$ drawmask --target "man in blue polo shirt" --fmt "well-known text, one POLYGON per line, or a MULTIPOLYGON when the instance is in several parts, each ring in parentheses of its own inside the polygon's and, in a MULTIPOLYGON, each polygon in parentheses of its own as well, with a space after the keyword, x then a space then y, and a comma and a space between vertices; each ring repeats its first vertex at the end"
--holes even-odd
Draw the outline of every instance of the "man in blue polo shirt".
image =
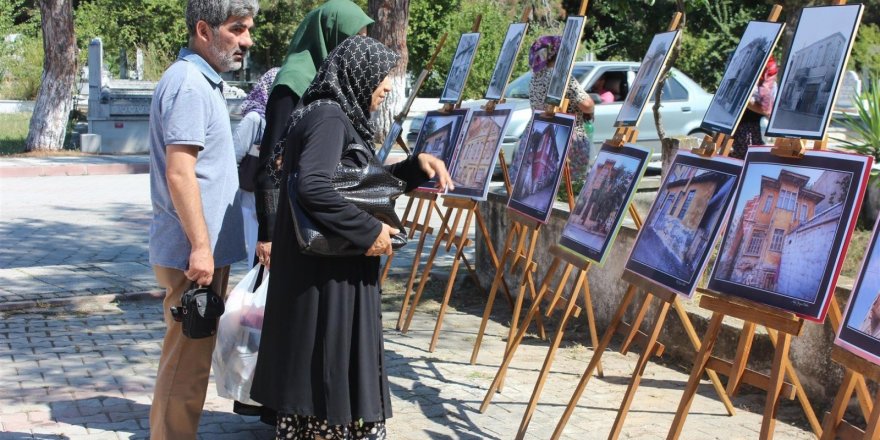
POLYGON ((166 290, 164 305, 166 328, 150 415, 150 439, 195 439, 207 388, 215 338, 191 339, 183 336, 180 324, 174 321, 169 311, 170 307, 180 305, 182 295, 192 284, 209 285, 221 296, 225 296, 230 264, 245 258, 242 215, 237 199, 238 179, 229 115, 223 93, 223 83, 219 73, 240 69, 244 55, 251 45, 250 30, 259 7, 258 0, 188 0, 186 10, 189 44, 180 51, 178 60, 165 71, 154 92, 150 115, 151 194, 153 215, 150 231, 149 255, 157 280, 166 290))

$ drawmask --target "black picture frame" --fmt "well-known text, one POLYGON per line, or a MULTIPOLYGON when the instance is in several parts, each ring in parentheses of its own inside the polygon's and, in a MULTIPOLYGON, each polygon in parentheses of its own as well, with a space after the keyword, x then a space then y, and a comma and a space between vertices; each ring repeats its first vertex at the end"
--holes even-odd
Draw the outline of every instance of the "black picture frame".
MULTIPOLYGON (((412 154, 417 155, 423 153, 428 153, 444 161, 445 165, 449 169, 456 150, 462 129, 469 112, 469 109, 457 109, 449 112, 433 111, 427 112, 421 128, 412 154)), ((418 187, 421 191, 432 192, 440 192, 436 187, 436 179, 431 179, 418 187)))
POLYGON ((565 97, 576 53, 583 34, 583 29, 586 22, 586 17, 582 16, 569 16, 566 21, 561 40, 559 52, 558 51, 545 98, 545 103, 559 106, 565 97))
POLYGON ((482 110, 472 111, 466 124, 460 145, 457 149, 450 168, 450 174, 456 189, 447 190, 446 195, 453 197, 464 197, 476 200, 486 200, 492 175, 496 164, 506 128, 511 118, 513 111, 513 107, 508 105, 498 105, 492 113, 482 110))
POLYGON ((474 58, 481 38, 481 34, 476 32, 465 33, 460 36, 459 42, 448 73, 446 79, 439 101, 441 103, 457 104, 461 99, 474 58))
POLYGON ((529 23, 512 23, 509 26, 485 94, 483 99, 492 100, 499 100, 503 98, 503 94, 511 75, 529 27, 529 23))
POLYGON ((839 346, 875 364, 880 365, 880 335, 876 335, 877 329, 873 329, 876 334, 871 334, 872 329, 864 328, 869 313, 876 307, 880 306, 880 251, 880 217, 875 223, 869 245, 846 309, 835 342, 839 346))
POLYGON ((677 30, 655 34, 645 56, 641 62, 636 76, 625 99, 614 125, 620 127, 637 126, 641 119, 644 108, 649 99, 653 98, 660 74, 667 63, 672 49, 680 37, 681 31, 677 30))
POLYGON ((382 146, 376 153, 377 160, 381 163, 384 164, 391 152, 398 138, 402 132, 402 124, 398 121, 395 120, 389 129, 388 134, 382 146))

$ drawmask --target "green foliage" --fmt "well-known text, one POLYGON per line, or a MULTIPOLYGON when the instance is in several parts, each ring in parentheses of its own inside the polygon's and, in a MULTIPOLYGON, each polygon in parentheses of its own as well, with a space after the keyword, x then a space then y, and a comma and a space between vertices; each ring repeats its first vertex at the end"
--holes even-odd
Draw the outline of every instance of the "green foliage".
POLYGON ((873 23, 863 23, 858 31, 855 43, 852 52, 851 62, 855 63, 855 68, 861 72, 865 72, 871 77, 876 78, 880 78, 880 25, 873 23))
MULTIPOLYGON (((478 14, 483 14, 480 28, 481 38, 464 92, 464 99, 476 99, 482 97, 488 84, 503 42, 509 24, 519 20, 524 7, 513 1, 500 5, 497 1, 487 0, 469 0, 465 1, 451 0, 413 0, 411 4, 408 38, 408 47, 410 51, 410 71, 416 74, 427 64, 440 38, 444 32, 448 33, 447 41, 437 58, 433 71, 418 94, 422 96, 438 96, 442 90, 461 34, 471 31, 474 20, 478 14)), ((531 24, 512 74, 514 78, 527 70, 527 49, 537 37, 546 33, 561 33, 560 22, 556 22, 557 28, 551 31, 539 24, 531 24)))
POLYGON ((0 99, 25 100, 31 100, 35 99, 41 81, 43 62, 43 51, 42 38, 22 35, 13 42, 4 42, 0 40, 0 65, 0 99))
MULTIPOLYGON (((252 33, 254 44, 251 50, 251 63, 261 66, 266 70, 280 65, 286 55, 289 43, 297 27, 308 12, 323 3, 323 0, 264 0, 260 2, 261 8, 252 33)), ((364 11, 366 6, 364 1, 364 11)))
POLYGON ((858 117, 845 113, 841 124, 858 138, 851 140, 842 140, 843 146, 858 153, 873 156, 876 161, 880 161, 880 79, 876 78, 865 85, 864 90, 855 101, 858 117))
POLYGON ((6 114, 0 114, 0 156, 25 152, 25 140, 27 136, 31 113, 8 113, 6 114))

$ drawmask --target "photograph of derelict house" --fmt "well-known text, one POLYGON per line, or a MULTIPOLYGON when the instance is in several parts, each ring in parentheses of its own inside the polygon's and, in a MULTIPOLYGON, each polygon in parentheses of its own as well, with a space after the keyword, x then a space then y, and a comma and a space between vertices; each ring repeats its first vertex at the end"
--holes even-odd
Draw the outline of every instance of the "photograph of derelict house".
POLYGON ((728 62, 724 75, 702 122, 702 127, 730 135, 734 132, 740 118, 743 113, 757 83, 761 73, 780 35, 784 24, 778 23, 752 21, 748 25, 739 44, 728 62))
POLYGON ((789 51, 779 90, 770 119, 767 132, 769 136, 783 136, 816 139, 823 139, 842 73, 845 67, 862 14, 863 4, 847 5, 803 8, 789 51))
MULTIPOLYGON (((468 110, 454 110, 448 113, 433 111, 427 113, 417 139, 413 154, 427 153, 444 161, 448 169, 451 165, 455 148, 464 122, 469 112, 468 110)), ((432 179, 420 186, 421 190, 436 191, 435 185, 436 181, 432 179)))
POLYGON ((816 319, 823 314, 838 271, 844 242, 850 235, 854 226, 855 207, 863 194, 865 165, 870 166, 871 159, 863 156, 826 152, 811 152, 800 161, 775 157, 765 148, 753 148, 748 152, 744 173, 718 258, 709 285, 710 289, 743 297, 816 319))
POLYGON ((575 120, 572 115, 558 113, 551 117, 543 117, 540 112, 534 112, 531 123, 523 136, 527 139, 521 146, 523 153, 513 185, 512 194, 508 203, 509 207, 541 222, 547 222, 549 218, 562 173, 562 169, 569 146, 575 120))
POLYGON ((615 122, 615 126, 637 126, 640 119, 642 112, 647 101, 652 95, 659 78, 659 74, 666 63, 671 49, 681 32, 677 30, 655 35, 640 65, 635 79, 633 83, 615 122))
POLYGON ((644 173, 650 149, 632 144, 628 144, 623 147, 617 147, 606 144, 601 149, 594 164, 587 175, 587 178, 563 230, 560 245, 581 255, 598 264, 602 264, 618 230, 630 201, 639 181, 644 173))
POLYGON ((448 195, 474 198, 478 200, 486 200, 491 176, 494 169, 504 132, 511 115, 511 107, 498 106, 493 112, 479 111, 473 112, 465 130, 465 134, 453 160, 453 165, 450 172, 455 188, 447 192, 448 195))
POLYGON ((505 38, 484 98, 490 100, 498 100, 502 98, 503 92, 509 80, 518 55, 528 28, 528 23, 513 23, 509 25, 505 38))
POLYGON ((878 230, 880 230, 880 218, 874 227, 874 232, 858 278, 853 290, 844 316, 844 320, 835 342, 839 345, 868 360, 875 363, 880 363, 880 245, 878 245, 878 230))
POLYGON ((457 104, 461 98, 470 69, 473 62, 480 39, 480 33, 466 33, 461 35, 450 69, 448 73, 445 85, 440 97, 439 102, 457 104))
POLYGON ((710 252, 717 240, 719 230, 732 201, 742 166, 740 161, 724 158, 707 159, 688 153, 680 152, 675 159, 636 241, 626 266, 632 272, 685 296, 691 296, 696 288, 698 279, 704 268, 710 252))

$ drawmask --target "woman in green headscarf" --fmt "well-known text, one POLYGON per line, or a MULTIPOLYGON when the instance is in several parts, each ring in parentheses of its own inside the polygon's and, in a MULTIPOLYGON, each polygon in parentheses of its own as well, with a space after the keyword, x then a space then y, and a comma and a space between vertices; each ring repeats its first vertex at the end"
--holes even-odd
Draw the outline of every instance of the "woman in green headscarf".
POLYGON ((273 152, 274 147, 286 132, 288 119, 311 82, 324 59, 336 46, 349 37, 357 34, 366 35, 366 26, 374 22, 358 5, 349 0, 330 0, 308 13, 298 27, 288 47, 288 52, 276 77, 266 107, 266 125, 260 148, 260 166, 254 183, 259 227, 257 251, 258 258, 268 263, 277 202, 276 197, 278 184, 274 170, 276 169, 273 158, 278 156, 273 152))

